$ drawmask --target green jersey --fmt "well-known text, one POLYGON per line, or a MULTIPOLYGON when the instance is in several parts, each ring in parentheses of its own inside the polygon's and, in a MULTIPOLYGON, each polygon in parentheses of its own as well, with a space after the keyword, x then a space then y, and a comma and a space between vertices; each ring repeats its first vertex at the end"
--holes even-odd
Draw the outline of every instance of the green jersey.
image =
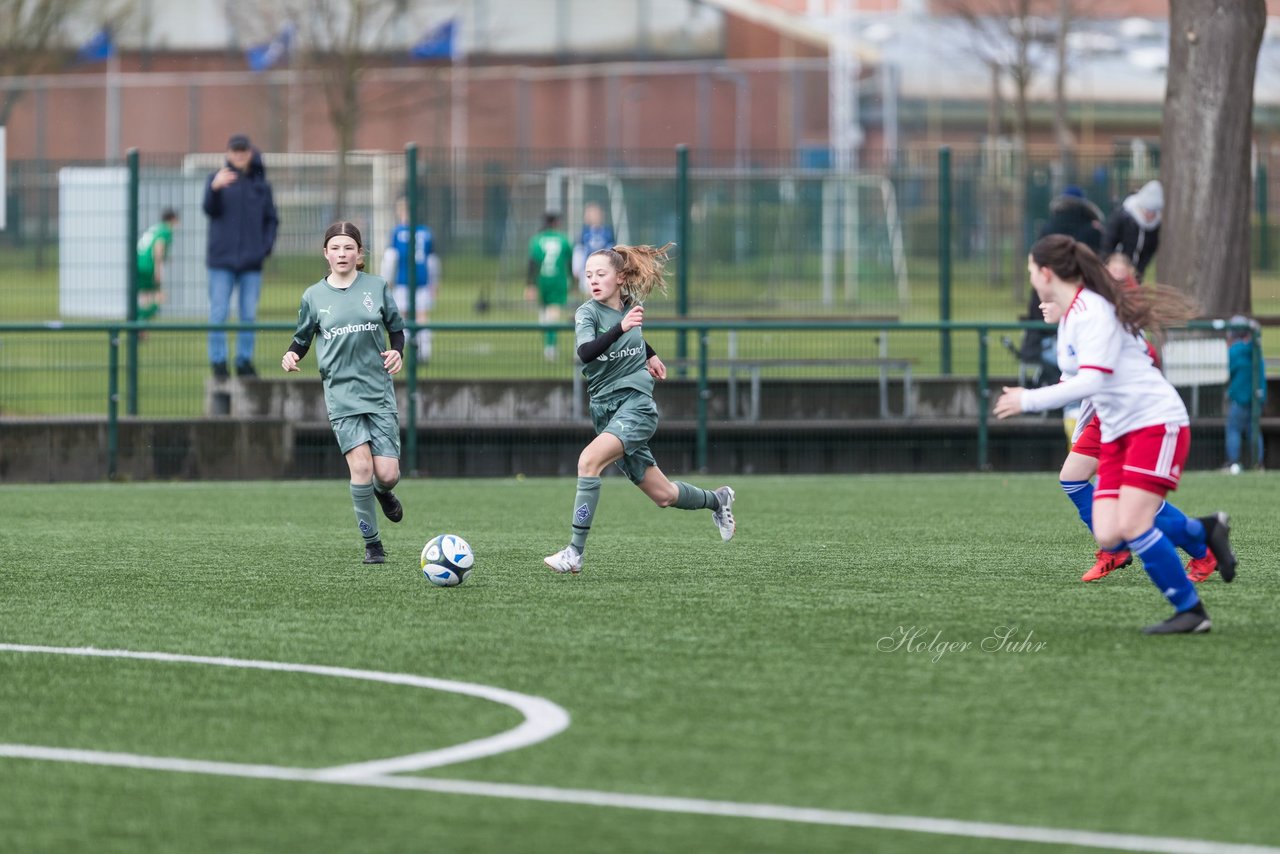
MULTIPOLYGON (((587 381, 588 394, 594 400, 624 389, 636 390, 652 396, 655 381, 647 369, 646 348, 641 327, 635 327, 623 333, 607 352, 582 367, 582 373, 587 381)), ((594 300, 589 300, 575 311, 575 329, 576 347, 591 341, 621 322, 630 304, 624 304, 623 310, 619 311, 594 300)))
POLYGON ((349 288, 339 290, 323 279, 309 287, 302 296, 294 340, 299 346, 309 347, 318 334, 317 357, 330 419, 369 413, 398 413, 393 382, 384 365, 381 353, 389 348, 385 333, 404 330, 404 324, 393 297, 392 289, 384 279, 361 272, 349 288))
POLYGON ((158 244, 164 245, 166 251, 172 240, 172 227, 167 223, 162 221, 150 227, 140 237, 136 246, 137 256, 137 268, 140 273, 151 274, 155 272, 155 249, 158 244))
POLYGON ((572 263, 573 247, 567 236, 553 229, 549 229, 540 232, 531 238, 529 246, 529 258, 537 264, 536 285, 543 291, 566 286, 572 279, 572 263))

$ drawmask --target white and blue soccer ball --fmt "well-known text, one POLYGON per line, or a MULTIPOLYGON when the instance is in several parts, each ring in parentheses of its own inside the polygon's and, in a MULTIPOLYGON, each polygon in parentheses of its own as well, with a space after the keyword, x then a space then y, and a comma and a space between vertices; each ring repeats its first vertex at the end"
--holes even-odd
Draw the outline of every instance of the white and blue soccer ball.
POLYGON ((441 534, 427 542, 421 553, 420 565, 426 578, 434 585, 444 587, 453 587, 461 584, 469 577, 474 565, 474 555, 470 546, 464 538, 451 534, 441 534))

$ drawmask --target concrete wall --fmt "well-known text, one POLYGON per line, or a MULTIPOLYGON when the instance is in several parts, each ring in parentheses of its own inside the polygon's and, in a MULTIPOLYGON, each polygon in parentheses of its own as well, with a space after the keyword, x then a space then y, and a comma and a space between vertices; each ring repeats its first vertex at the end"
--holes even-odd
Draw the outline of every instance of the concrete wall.
MULTIPOLYGON (((975 471, 978 466, 977 416, 980 396, 972 379, 932 379, 912 384, 912 418, 880 418, 877 381, 767 381, 761 384, 760 420, 746 420, 741 387, 737 417, 729 418, 727 382, 719 381, 709 388, 707 470, 714 473, 832 473, 942 471, 975 471)), ((227 414, 189 420, 124 419, 119 423, 116 478, 124 480, 181 479, 341 478, 348 474, 324 412, 320 381, 233 380, 221 385, 210 380, 208 400, 227 414)), ((449 382, 423 382, 418 407, 419 477, 573 476, 579 451, 594 436, 568 382, 449 382)), ((96 481, 108 478, 108 431, 105 419, 41 420, 0 418, 0 482, 96 481)), ((988 462, 999 471, 1053 471, 1061 464, 1067 441, 1059 418, 1045 417, 990 424, 988 462)), ((694 381, 671 379, 658 388, 663 421, 651 447, 663 470, 673 474, 695 470, 698 390, 694 381)), ((1214 468, 1221 464, 1223 420, 1216 415, 1194 420, 1190 469, 1214 468)), ((1268 447, 1280 448, 1280 418, 1270 413, 1263 423, 1268 447)), ((902 412, 902 384, 890 383, 891 412, 902 412)))

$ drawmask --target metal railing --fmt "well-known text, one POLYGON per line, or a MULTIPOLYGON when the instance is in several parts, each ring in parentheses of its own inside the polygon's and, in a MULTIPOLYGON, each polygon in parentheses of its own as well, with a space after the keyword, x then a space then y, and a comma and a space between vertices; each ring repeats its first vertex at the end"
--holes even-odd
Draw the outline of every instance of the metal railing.
MULTIPOLYGON (((753 429, 752 417, 759 421, 759 374, 764 367, 784 374, 770 380, 793 384, 809 378, 856 378, 879 387, 879 409, 867 416, 909 424, 912 418, 912 381, 904 381, 902 414, 888 417, 885 387, 889 369, 905 364, 917 387, 924 378, 972 384, 978 405, 973 415, 953 414, 940 420, 972 424, 978 470, 989 468, 993 333, 1014 333, 1050 327, 1033 323, 938 322, 713 320, 646 322, 646 339, 670 343, 691 335, 696 352, 682 360, 671 349, 672 377, 680 375, 696 388, 693 412, 693 461, 700 470, 706 466, 710 438, 720 425, 710 412, 713 383, 726 383, 732 396, 739 374, 752 376, 754 396, 750 416, 738 428, 753 429), (939 356, 954 334, 957 346, 956 365, 943 366, 939 356), (753 342, 744 348, 737 340, 750 335, 753 342)), ((28 375, 27 388, 49 388, 71 367, 82 373, 104 372, 103 395, 88 413, 105 415, 108 477, 116 476, 120 419, 139 417, 141 379, 164 369, 139 364, 139 337, 167 334, 199 351, 206 332, 253 330, 260 333, 292 333, 294 324, 60 323, 0 325, 0 391, 4 391, 3 379, 18 370, 28 375), (21 357, 15 335, 32 336, 37 341, 101 334, 106 358, 64 364, 31 356, 21 357)), ((571 327, 523 323, 466 323, 406 324, 409 340, 420 327, 446 338, 492 343, 504 335, 533 340, 555 327, 563 336, 571 327)), ((483 375, 515 384, 534 378, 572 384, 576 395, 581 395, 578 367, 567 363, 548 365, 517 356, 498 355, 483 375)), ((420 424, 422 370, 413 347, 408 347, 404 377, 409 404, 402 416, 406 434, 416 437, 420 424)), ((15 391, 0 394, 0 414, 55 418, 86 414, 84 407, 26 406, 15 391)), ((478 378, 473 358, 435 368, 435 377, 464 382, 478 378)), ((1187 327, 1190 334, 1221 337, 1227 325, 1222 321, 1196 321, 1187 327)), ((1261 402, 1254 398, 1250 455, 1260 431, 1261 402)), ((1253 337, 1254 389, 1263 364, 1259 335, 1253 337)), ((417 440, 406 442, 406 469, 416 469, 417 440)), ((996 377, 1017 376, 1016 362, 1006 362, 996 377)), ((997 342, 997 351, 1008 356, 1005 345, 997 342)), ((723 420, 734 419, 735 403, 723 420)), ((796 428, 803 430, 804 418, 796 418, 796 428)), ((205 369, 197 355, 194 370, 205 369)))

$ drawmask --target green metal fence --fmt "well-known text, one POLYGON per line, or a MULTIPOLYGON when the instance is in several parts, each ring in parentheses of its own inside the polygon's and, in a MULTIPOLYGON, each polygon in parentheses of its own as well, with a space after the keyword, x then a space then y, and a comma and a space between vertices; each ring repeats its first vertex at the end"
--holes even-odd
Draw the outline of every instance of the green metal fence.
MULTIPOLYGON (((570 237, 578 233, 585 204, 598 203, 623 243, 679 242, 672 296, 652 304, 654 313, 671 317, 896 318, 909 321, 1002 321, 1018 319, 1026 302, 1025 251, 1047 216, 1049 201, 1068 180, 1083 185, 1105 215, 1137 184, 1158 175, 1158 158, 1135 161, 1129 153, 1077 158, 1064 174, 1045 153, 1033 152, 1025 165, 1009 149, 960 147, 901 151, 893 160, 867 158, 857 174, 844 174, 787 156, 756 152, 746 166, 701 150, 629 152, 626 164, 556 151, 480 150, 458 165, 447 151, 414 148, 412 159, 403 151, 349 154, 344 185, 333 154, 265 154, 281 217, 280 237, 265 270, 259 320, 289 320, 301 290, 324 273, 318 246, 325 227, 338 217, 361 224, 375 271, 391 230, 395 197, 408 192, 420 220, 432 229, 443 269, 438 316, 440 320, 529 320, 534 313, 523 297, 527 244, 548 208, 561 211, 570 237)), ((9 162, 9 228, 0 235, 0 294, 5 298, 4 320, 125 320, 129 310, 127 274, 131 231, 147 228, 170 205, 181 212, 165 319, 206 320, 205 219, 200 207, 204 179, 221 163, 221 153, 146 154, 137 156, 135 205, 130 202, 130 163, 75 163, 46 160, 9 162)), ((1280 277, 1274 270, 1275 225, 1268 210, 1273 172, 1263 158, 1255 175, 1254 306, 1258 315, 1280 315, 1280 277)))
MULTIPOLYGON (((1041 467, 1057 465, 1066 446, 1061 417, 1029 416, 996 428, 988 413, 1001 385, 1035 384, 1036 365, 1023 363, 1014 352, 1021 335, 1035 324, 952 322, 658 320, 646 324, 646 338, 668 364, 669 380, 657 389, 664 428, 678 433, 682 458, 699 471, 714 468, 823 471, 825 454, 832 469, 1041 467), (950 371, 944 371, 940 340, 953 342, 950 371), (677 356, 676 342, 683 337, 691 344, 688 356, 677 356), (1040 444, 1019 461, 1019 442, 1040 444), (993 451, 992 429, 1002 434, 1001 446, 993 451), (734 443, 734 451, 717 455, 714 449, 734 443), (761 464, 771 454, 778 463, 761 464)), ((121 424, 223 420, 286 422, 327 437, 327 421, 313 360, 304 360, 302 375, 264 370, 261 379, 216 381, 204 365, 205 334, 211 329, 240 330, 241 325, 111 323, 0 324, 0 432, 16 422, 104 422, 105 476, 115 477, 121 424)), ((439 431, 477 432, 503 425, 508 447, 536 449, 548 431, 567 431, 580 446, 590 437, 582 382, 569 345, 571 327, 560 330, 566 344, 553 362, 543 358, 541 325, 492 322, 433 323, 436 356, 419 365, 411 352, 399 385, 406 471, 420 471, 419 442, 430 443, 439 431)), ((1221 419, 1221 380, 1198 380, 1184 391, 1197 421, 1221 419)), ((292 323, 255 324, 263 363, 276 360, 290 342, 292 323)), ((1223 324, 1199 322, 1178 334, 1221 343, 1223 324)), ((1219 465, 1219 439, 1211 436, 1192 465, 1203 468, 1219 465)), ((1256 370, 1262 370, 1261 345, 1255 337, 1256 370)), ((1252 429, 1261 430, 1261 406, 1257 406, 1252 429)))

